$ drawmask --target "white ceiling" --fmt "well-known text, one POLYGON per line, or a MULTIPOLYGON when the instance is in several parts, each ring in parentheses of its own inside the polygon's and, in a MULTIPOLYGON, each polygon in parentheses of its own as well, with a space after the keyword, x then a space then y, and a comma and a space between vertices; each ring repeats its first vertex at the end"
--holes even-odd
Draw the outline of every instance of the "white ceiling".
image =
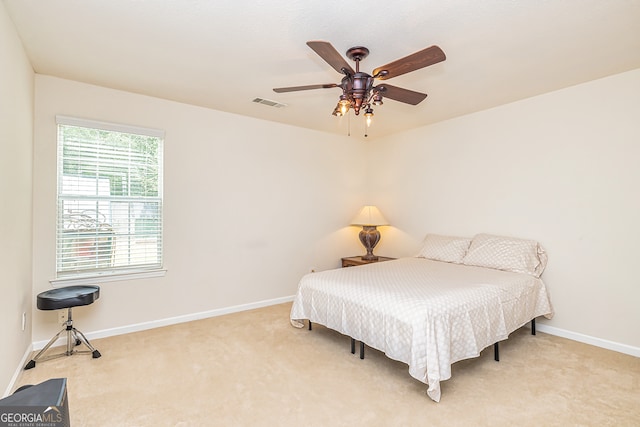
MULTIPOLYGON (((271 88, 339 82, 341 76, 304 44, 309 40, 329 40, 341 54, 351 46, 364 45, 372 51, 360 66, 365 72, 434 44, 443 48, 447 61, 389 80, 390 84, 429 94, 428 98, 416 107, 389 100, 375 110, 375 120, 369 132, 370 137, 387 135, 640 67, 640 0, 416 0, 410 1, 360 0, 254 0, 250 2, 199 0, 3 0, 7 10, 13 20, 35 72, 323 131, 347 135, 349 119, 330 116, 341 91, 337 88, 275 94, 271 88), (274 108, 251 102, 257 96, 289 105, 285 108, 274 108)), ((363 136, 363 116, 351 118, 351 135, 363 136)))

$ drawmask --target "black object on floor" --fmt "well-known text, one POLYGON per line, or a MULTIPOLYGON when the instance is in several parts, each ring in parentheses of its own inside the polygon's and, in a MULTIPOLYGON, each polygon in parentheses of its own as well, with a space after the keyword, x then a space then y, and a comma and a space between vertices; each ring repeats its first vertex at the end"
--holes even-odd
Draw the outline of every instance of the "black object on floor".
POLYGON ((48 380, 36 385, 19 387, 12 395, 0 400, 0 427, 12 425, 18 426, 23 425, 35 426, 66 427, 70 426, 68 401, 67 397, 66 378, 57 378, 48 380))

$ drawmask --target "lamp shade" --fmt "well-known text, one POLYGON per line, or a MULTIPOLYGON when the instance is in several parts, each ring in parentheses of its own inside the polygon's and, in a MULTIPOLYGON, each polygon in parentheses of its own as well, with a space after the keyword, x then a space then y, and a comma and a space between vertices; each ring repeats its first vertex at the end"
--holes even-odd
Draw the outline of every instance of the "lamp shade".
POLYGON ((351 220, 351 225, 362 226, 378 226, 389 225, 388 221, 385 219, 377 207, 373 206, 364 206, 355 217, 351 220))

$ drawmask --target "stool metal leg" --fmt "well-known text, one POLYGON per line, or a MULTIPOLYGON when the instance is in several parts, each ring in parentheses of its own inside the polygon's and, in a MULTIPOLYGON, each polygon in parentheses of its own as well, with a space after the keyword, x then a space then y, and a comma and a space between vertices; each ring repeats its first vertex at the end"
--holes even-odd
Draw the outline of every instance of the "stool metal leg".
POLYGON ((32 359, 25 365, 24 370, 30 369, 36 366, 36 362, 49 360, 64 356, 70 356, 74 354, 82 354, 91 353, 93 358, 97 358, 101 357, 100 352, 92 346, 84 334, 73 326, 72 311, 71 307, 68 308, 67 320, 64 327, 46 344, 44 348, 39 351, 33 359, 32 359), (44 353, 57 341, 65 331, 67 336, 66 350, 65 352, 49 356, 43 357, 44 353), (75 349, 75 347, 83 344, 89 348, 89 351, 80 351, 75 349))
MULTIPOLYGON (((41 357, 58 339, 63 332, 65 332, 66 328, 64 328, 56 334, 45 346, 44 348, 40 350, 36 356, 25 365, 24 369, 26 370, 35 367, 36 363, 37 360, 41 358, 41 357)), ((57 357, 64 355, 66 355, 63 353, 56 356, 57 357)))
POLYGON ((89 348, 91 353, 92 353, 93 358, 97 358, 101 357, 101 356, 100 352, 91 345, 89 341, 83 333, 75 328, 73 328, 73 332, 76 334, 76 338, 89 348))

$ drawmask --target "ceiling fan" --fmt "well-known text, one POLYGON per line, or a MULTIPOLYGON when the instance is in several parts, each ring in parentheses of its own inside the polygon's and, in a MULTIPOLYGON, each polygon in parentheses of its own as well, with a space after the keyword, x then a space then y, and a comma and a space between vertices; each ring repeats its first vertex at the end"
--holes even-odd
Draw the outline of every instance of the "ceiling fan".
POLYGON ((409 90, 383 83, 374 86, 374 80, 385 80, 395 77, 444 61, 446 57, 443 51, 437 46, 432 46, 424 49, 375 69, 374 68, 372 76, 359 70, 360 61, 368 56, 369 51, 366 47, 358 46, 347 49, 346 57, 356 62, 355 71, 330 43, 325 41, 308 41, 307 45, 317 53, 327 63, 344 76, 339 84, 334 83, 278 88, 272 89, 278 93, 336 87, 342 88, 342 93, 332 114, 338 116, 344 115, 352 108, 357 116, 363 108, 369 125, 373 112, 372 105, 382 105, 384 97, 407 104, 416 105, 426 98, 426 94, 409 90))

